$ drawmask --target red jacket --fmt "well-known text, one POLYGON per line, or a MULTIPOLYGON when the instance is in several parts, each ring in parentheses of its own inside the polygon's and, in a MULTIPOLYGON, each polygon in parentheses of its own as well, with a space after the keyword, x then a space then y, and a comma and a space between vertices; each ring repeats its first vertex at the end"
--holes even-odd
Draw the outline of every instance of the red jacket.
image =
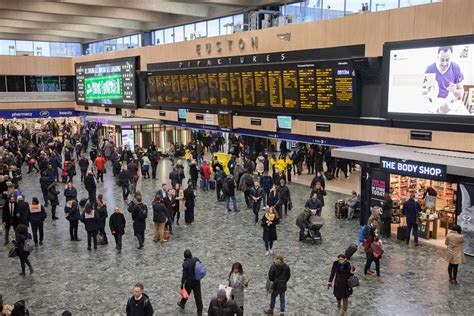
POLYGON ((100 156, 95 159, 94 164, 99 171, 102 171, 104 169, 106 162, 105 158, 101 156, 100 156))
POLYGON ((209 180, 211 175, 211 171, 210 166, 206 163, 204 163, 201 168, 202 172, 202 175, 203 179, 208 180, 209 180))

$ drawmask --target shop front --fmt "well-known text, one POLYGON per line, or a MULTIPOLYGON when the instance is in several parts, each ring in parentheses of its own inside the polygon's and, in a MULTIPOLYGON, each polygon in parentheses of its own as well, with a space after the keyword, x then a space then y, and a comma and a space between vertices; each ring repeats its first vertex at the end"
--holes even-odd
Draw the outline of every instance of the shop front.
MULTIPOLYGON (((410 198, 410 194, 413 193, 423 209, 419 216, 419 237, 434 243, 441 244, 448 231, 455 224, 461 225, 463 221, 472 220, 466 212, 471 205, 471 200, 467 194, 462 192, 467 190, 474 185, 474 155, 469 153, 453 152, 379 144, 375 145, 347 148, 341 148, 333 150, 333 156, 360 161, 362 166, 361 179, 361 200, 362 208, 361 225, 366 224, 367 220, 374 208, 382 206, 385 193, 389 193, 394 203, 392 218, 392 234, 397 232, 397 227, 406 223, 405 219, 401 211, 404 203, 410 198)), ((466 240, 474 236, 473 226, 464 224, 466 240)))

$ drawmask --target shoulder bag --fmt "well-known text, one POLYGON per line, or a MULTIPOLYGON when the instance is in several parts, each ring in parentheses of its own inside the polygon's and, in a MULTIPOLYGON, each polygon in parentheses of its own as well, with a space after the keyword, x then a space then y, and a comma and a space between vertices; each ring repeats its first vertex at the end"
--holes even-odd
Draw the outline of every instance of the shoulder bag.
POLYGON ((352 275, 348 280, 348 284, 350 288, 358 287, 360 283, 358 277, 354 275, 352 275))

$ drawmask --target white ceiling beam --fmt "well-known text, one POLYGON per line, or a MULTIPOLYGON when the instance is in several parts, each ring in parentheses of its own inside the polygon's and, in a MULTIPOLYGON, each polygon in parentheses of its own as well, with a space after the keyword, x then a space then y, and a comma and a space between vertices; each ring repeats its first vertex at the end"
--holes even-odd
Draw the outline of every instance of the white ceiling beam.
POLYGON ((100 36, 96 33, 82 32, 78 32, 58 30, 31 29, 26 28, 8 27, 4 26, 0 26, 0 32, 3 33, 27 34, 38 35, 55 35, 64 37, 79 38, 90 40, 97 40, 100 36))
POLYGON ((99 26, 84 25, 76 24, 71 24, 57 23, 47 22, 27 21, 10 19, 0 18, 0 26, 14 27, 21 28, 33 28, 47 30, 58 30, 78 32, 82 32, 95 33, 101 35, 116 36, 120 35, 119 29, 99 26))
POLYGON ((54 35, 49 35, 27 34, 22 34, 6 33, 2 33, 0 30, 0 38, 8 40, 8 39, 15 40, 29 40, 36 41, 59 42, 82 42, 85 40, 84 39, 72 37, 66 37, 54 35))

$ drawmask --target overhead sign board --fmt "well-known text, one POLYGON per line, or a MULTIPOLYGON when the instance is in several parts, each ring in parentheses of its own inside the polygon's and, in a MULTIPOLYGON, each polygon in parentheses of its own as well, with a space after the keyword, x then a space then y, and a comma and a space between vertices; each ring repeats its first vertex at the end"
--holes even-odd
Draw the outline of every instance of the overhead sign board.
POLYGON ((391 158, 384 157, 380 157, 380 168, 385 171, 389 173, 393 173, 401 175, 405 175, 419 178, 439 180, 446 180, 446 165, 444 165, 429 163, 416 161, 406 160, 391 158))

